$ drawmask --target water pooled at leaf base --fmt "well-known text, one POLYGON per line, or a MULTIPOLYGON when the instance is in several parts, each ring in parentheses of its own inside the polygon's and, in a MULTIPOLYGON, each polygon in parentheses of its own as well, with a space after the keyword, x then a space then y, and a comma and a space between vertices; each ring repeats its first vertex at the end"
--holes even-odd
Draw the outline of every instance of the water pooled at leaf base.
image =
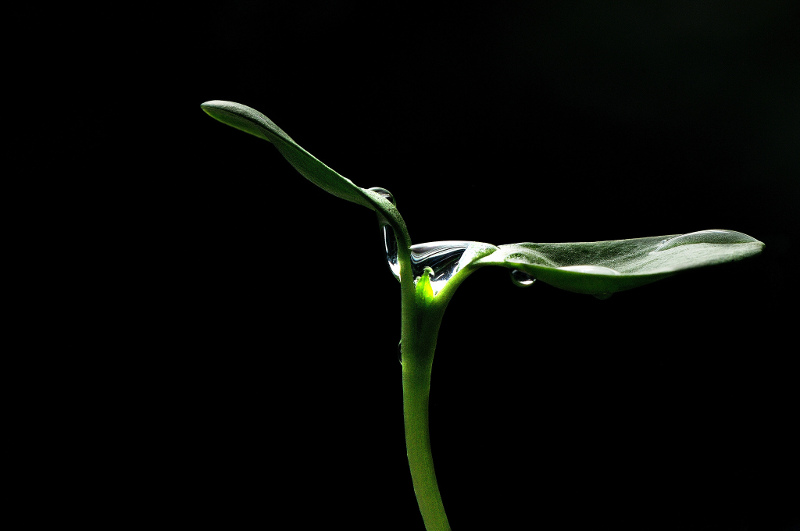
MULTIPOLYGON (((465 241, 442 241, 411 245, 410 250, 412 274, 415 279, 421 276, 426 268, 431 268, 429 279, 434 295, 440 291, 451 277, 458 271, 460 259, 466 250, 473 242, 465 241)), ((398 245, 393 229, 385 223, 381 223, 381 228, 384 245, 385 256, 391 272, 396 279, 400 280, 400 267, 398 261, 398 245)), ((384 195, 389 199, 392 195, 384 189, 373 188, 373 190, 384 195)))

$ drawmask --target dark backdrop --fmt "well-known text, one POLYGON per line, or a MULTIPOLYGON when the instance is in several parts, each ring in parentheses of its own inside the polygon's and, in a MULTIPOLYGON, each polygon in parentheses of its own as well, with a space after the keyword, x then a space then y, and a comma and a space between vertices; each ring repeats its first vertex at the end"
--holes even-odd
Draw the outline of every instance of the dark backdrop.
POLYGON ((340 524, 352 529, 421 529, 405 460, 401 410, 398 287, 384 264, 373 213, 327 195, 298 176, 268 144, 216 123, 197 109, 205 99, 230 99, 260 109, 316 156, 361 186, 384 186, 394 193, 415 242, 458 238, 498 243, 615 239, 721 228, 743 231, 767 243, 763 256, 743 263, 690 273, 601 301, 539 285, 525 291, 512 286, 505 271, 481 271, 463 285, 444 318, 434 370, 431 405, 433 446, 445 504, 455 529, 541 528, 786 530, 799 523, 796 456, 790 428, 796 415, 796 355, 790 345, 788 252, 796 240, 800 126, 797 8, 790 2, 687 2, 642 6, 582 2, 541 7, 519 3, 454 8, 361 6, 350 2, 284 6, 235 1, 204 12, 186 28, 195 37, 185 48, 190 85, 179 102, 193 109, 190 149, 173 177, 183 182, 177 208, 198 269, 197 304, 206 309, 192 337, 209 337, 186 365, 198 380, 187 430, 208 429, 211 439, 195 447, 204 459, 202 506, 217 518, 277 518, 288 512, 313 528, 340 524))
MULTIPOLYGON (((374 213, 326 194, 299 176, 269 144, 217 123, 199 109, 210 99, 234 100, 264 112, 310 152, 360 186, 382 186, 393 192, 415 242, 463 238, 493 243, 585 241, 681 233, 713 228, 743 231, 767 243, 762 257, 689 273, 600 301, 538 284, 524 291, 513 286, 504 270, 481 270, 460 288, 445 316, 434 366, 431 406, 433 449, 444 500, 454 529, 659 529, 788 531, 799 524, 796 450, 797 361, 790 266, 797 235, 800 116, 800 67, 796 1, 647 3, 494 3, 449 7, 347 2, 226 2, 187 9, 159 27, 168 40, 141 64, 140 92, 160 101, 146 107, 131 100, 128 121, 150 128, 126 156, 145 163, 145 171, 123 183, 137 201, 133 237, 146 253, 138 258, 148 310, 132 317, 133 343, 147 346, 127 365, 137 381, 123 417, 137 427, 134 436, 114 440, 134 448, 127 475, 146 484, 128 497, 138 515, 160 507, 173 523, 212 524, 215 528, 422 529, 404 451, 399 362, 399 288, 385 264, 374 213)), ((148 26, 137 37, 148 42, 148 26)))

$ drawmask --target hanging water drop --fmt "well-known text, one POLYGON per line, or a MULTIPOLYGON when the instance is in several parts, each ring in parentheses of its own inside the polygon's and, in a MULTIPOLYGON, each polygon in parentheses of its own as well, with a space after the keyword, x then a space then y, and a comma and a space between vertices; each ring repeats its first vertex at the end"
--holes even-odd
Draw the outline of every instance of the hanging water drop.
MULTIPOLYGON (((380 228, 383 240, 386 259, 393 276, 398 280, 400 279, 400 267, 398 261, 398 246, 394 231, 390 225, 387 224, 379 214, 378 218, 380 222, 380 228)), ((369 190, 378 194, 396 206, 395 198, 389 191, 384 188, 378 187, 369 188, 369 190)))
POLYGON ((535 279, 526 273, 522 271, 516 269, 511 271, 510 276, 512 282, 515 286, 520 287, 529 287, 535 283, 535 279))
POLYGON ((383 237, 385 254, 388 265, 394 277, 398 280, 400 279, 400 268, 398 260, 398 246, 394 231, 389 225, 382 224, 381 229, 383 237))

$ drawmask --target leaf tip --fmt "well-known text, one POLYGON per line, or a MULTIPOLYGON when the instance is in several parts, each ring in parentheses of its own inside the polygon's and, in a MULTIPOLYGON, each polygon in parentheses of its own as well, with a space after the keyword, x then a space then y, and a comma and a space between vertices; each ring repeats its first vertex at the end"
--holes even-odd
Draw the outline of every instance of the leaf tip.
POLYGON ((268 141, 271 142, 270 134, 274 134, 283 133, 270 120, 257 111, 241 104, 233 102, 220 100, 211 100, 201 104, 201 109, 213 118, 225 124, 268 141))
POLYGON ((225 107, 226 102, 219 100, 210 100, 205 102, 200 105, 201 109, 212 117, 216 117, 214 115, 217 110, 225 107))

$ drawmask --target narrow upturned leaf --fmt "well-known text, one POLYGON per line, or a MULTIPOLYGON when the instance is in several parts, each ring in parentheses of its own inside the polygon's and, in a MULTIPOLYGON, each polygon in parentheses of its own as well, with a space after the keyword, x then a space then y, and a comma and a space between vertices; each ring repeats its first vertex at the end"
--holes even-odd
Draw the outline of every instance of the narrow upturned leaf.
POLYGON ((563 243, 526 243, 501 245, 493 249, 486 244, 480 244, 482 251, 462 258, 459 268, 465 276, 478 267, 491 265, 521 271, 533 278, 567 291, 595 295, 601 297, 656 281, 684 270, 735 261, 758 254, 764 247, 763 243, 743 233, 725 230, 705 230, 686 234, 595 242, 563 243))
POLYGON ((203 103, 201 107, 207 114, 219 121, 272 143, 293 167, 308 180, 335 196, 364 206, 382 215, 397 232, 407 240, 407 229, 396 208, 382 195, 372 190, 359 187, 327 166, 300 146, 271 120, 261 113, 249 107, 233 102, 214 100, 203 103))

